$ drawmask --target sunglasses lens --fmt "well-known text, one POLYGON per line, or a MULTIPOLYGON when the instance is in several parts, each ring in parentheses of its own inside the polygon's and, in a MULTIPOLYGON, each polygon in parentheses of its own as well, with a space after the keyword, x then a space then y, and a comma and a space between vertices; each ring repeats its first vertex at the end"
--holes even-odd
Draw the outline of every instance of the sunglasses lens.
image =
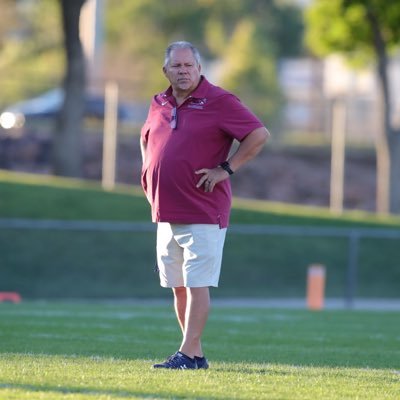
POLYGON ((175 106, 171 111, 171 116, 170 125, 172 129, 176 129, 177 125, 177 110, 175 106))

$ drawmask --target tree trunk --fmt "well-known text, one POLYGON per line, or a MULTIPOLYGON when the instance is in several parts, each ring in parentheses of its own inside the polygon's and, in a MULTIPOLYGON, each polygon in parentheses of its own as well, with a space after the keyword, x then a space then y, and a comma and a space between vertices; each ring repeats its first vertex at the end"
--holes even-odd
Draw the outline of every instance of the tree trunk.
POLYGON ((376 209, 377 213, 384 215, 389 213, 390 185, 389 181, 390 171, 390 153, 388 140, 383 127, 382 128, 382 132, 379 132, 376 141, 377 176, 376 195, 376 209))
POLYGON ((390 165, 390 212, 400 214, 400 130, 392 130, 392 133, 389 139, 389 148, 391 164, 390 165))
POLYGON ((60 0, 64 34, 64 39, 66 58, 66 72, 63 85, 65 95, 63 106, 57 120, 56 129, 54 136, 54 174, 66 176, 80 177, 82 173, 82 126, 84 107, 84 99, 86 78, 85 77, 85 61, 79 35, 79 19, 82 6, 85 0, 60 0))
POLYGON ((385 40, 380 29, 378 18, 369 2, 366 6, 366 15, 371 27, 373 38, 373 44, 377 56, 378 66, 378 74, 380 85, 382 110, 381 108, 382 130, 379 134, 376 147, 377 155, 377 213, 386 214, 390 212, 395 212, 395 203, 399 201, 399 198, 395 199, 396 195, 399 191, 400 180, 395 181, 396 170, 394 171, 397 156, 397 164, 400 152, 395 145, 395 131, 391 124, 391 113, 390 90, 388 82, 388 60, 385 40))

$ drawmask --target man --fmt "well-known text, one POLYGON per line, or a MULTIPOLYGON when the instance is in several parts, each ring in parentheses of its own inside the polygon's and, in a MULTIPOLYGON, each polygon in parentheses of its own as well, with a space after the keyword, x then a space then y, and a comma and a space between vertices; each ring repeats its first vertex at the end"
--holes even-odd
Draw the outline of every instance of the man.
POLYGON ((209 83, 201 73, 200 53, 192 44, 187 42, 174 42, 166 50, 163 71, 171 86, 167 90, 153 98, 147 119, 141 131, 141 146, 143 162, 142 185, 152 209, 152 220, 157 223, 157 260, 161 286, 172 288, 176 314, 183 336, 179 350, 164 362, 153 366, 155 368, 184 369, 204 369, 209 367, 201 346, 201 336, 207 321, 210 304, 209 286, 218 286, 226 229, 228 225, 231 203, 231 190, 229 177, 261 150, 270 134, 260 121, 232 94, 209 83), (228 156, 234 139, 240 142, 235 154, 228 156))

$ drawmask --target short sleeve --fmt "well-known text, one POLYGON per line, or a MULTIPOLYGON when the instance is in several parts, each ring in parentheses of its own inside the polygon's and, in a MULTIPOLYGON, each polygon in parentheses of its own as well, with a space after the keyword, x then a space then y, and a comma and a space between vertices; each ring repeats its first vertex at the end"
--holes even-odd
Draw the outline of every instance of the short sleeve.
POLYGON ((145 122, 141 129, 141 138, 144 143, 147 143, 151 125, 151 118, 153 105, 153 101, 150 105, 146 121, 145 122))
POLYGON ((265 125, 235 96, 231 94, 226 94, 219 99, 219 109, 220 111, 219 122, 220 129, 241 142, 250 132, 265 125))
POLYGON ((148 137, 150 130, 150 123, 147 119, 146 121, 141 129, 141 138, 144 143, 147 143, 148 139, 148 137))

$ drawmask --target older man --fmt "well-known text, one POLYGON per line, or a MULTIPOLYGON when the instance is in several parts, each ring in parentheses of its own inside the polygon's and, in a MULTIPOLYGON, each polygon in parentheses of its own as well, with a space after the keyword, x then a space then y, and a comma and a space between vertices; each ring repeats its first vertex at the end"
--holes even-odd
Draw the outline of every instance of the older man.
POLYGON ((232 94, 219 87, 213 85, 202 75, 199 51, 189 42, 173 42, 166 50, 163 71, 170 84, 169 88, 153 98, 147 119, 141 131, 141 145, 143 162, 142 175, 142 185, 152 209, 152 220, 157 223, 157 259, 161 286, 173 289, 175 310, 183 336, 179 350, 162 363, 152 366, 156 368, 183 369, 197 369, 208 368, 208 363, 202 351, 201 337, 208 318, 210 303, 209 287, 218 287, 225 236, 231 207, 231 190, 229 177, 243 165, 258 154, 270 134, 257 117, 232 94), (234 139, 240 142, 236 151, 229 156, 234 139))

